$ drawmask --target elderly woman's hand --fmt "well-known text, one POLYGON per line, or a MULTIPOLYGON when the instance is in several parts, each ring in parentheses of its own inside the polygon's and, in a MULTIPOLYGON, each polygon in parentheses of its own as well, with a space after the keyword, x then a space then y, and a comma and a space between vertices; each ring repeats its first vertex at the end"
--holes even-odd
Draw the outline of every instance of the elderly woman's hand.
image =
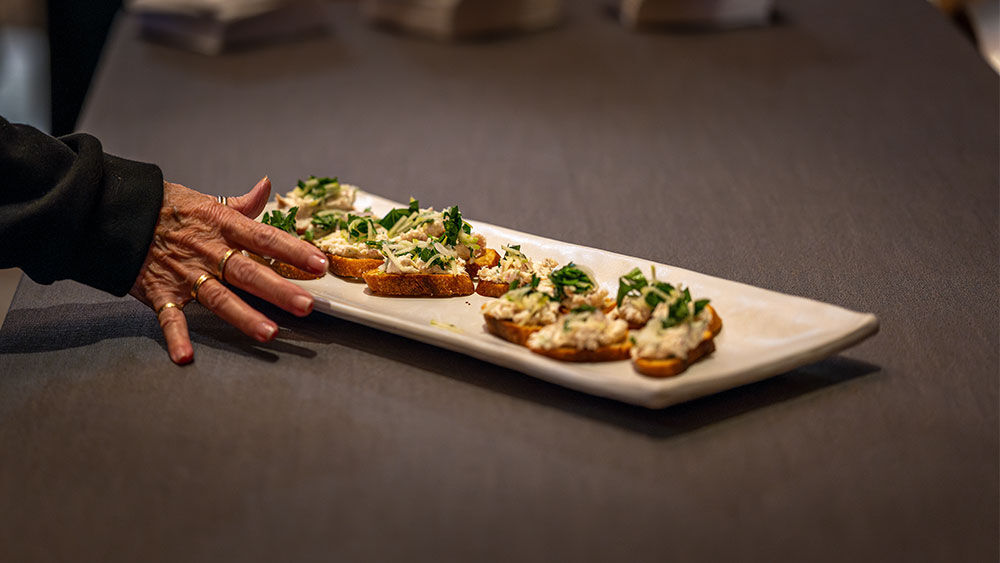
POLYGON ((241 249, 278 259, 315 274, 324 274, 327 268, 326 256, 313 246, 285 232, 252 220, 263 210, 269 198, 271 182, 265 177, 245 196, 228 199, 228 205, 222 205, 213 198, 177 184, 165 183, 162 207, 151 247, 137 279, 130 293, 157 312, 171 359, 179 365, 193 360, 193 351, 182 306, 196 296, 201 304, 249 336, 262 342, 272 339, 277 331, 277 325, 234 294, 219 279, 220 273, 226 282, 267 300, 296 315, 303 316, 311 312, 314 301, 308 292, 284 279, 269 268, 243 255, 241 249))

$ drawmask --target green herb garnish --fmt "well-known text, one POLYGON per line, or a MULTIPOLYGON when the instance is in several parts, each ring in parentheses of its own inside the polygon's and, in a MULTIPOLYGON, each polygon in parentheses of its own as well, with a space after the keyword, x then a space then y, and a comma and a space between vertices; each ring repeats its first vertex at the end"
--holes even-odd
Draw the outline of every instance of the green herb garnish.
POLYGON ((471 226, 462 220, 461 213, 457 205, 443 211, 443 223, 445 231, 440 240, 442 243, 452 246, 458 243, 459 236, 462 232, 471 233, 471 226))
POLYGON ((398 221, 414 213, 419 211, 419 201, 411 197, 410 199, 408 208, 395 208, 389 211, 378 223, 388 230, 392 228, 398 221))
POLYGON ((635 268, 619 278, 619 285, 616 302, 619 307, 621 306, 624 298, 628 295, 637 295, 641 294, 641 290, 648 285, 647 280, 638 267, 635 268))
POLYGON ((292 234, 297 234, 295 218, 299 207, 291 207, 286 215, 279 210, 272 210, 269 214, 265 213, 261 221, 263 223, 277 228, 292 234))
POLYGON ((691 319, 700 313, 709 302, 709 299, 701 299, 693 302, 689 291, 686 287, 682 292, 676 293, 677 297, 670 304, 668 308, 668 315, 660 320, 662 329, 671 328, 691 319))
POLYGON ((556 297, 560 301, 566 297, 565 287, 574 287, 577 294, 587 293, 595 287, 593 280, 582 270, 571 262, 565 266, 552 272, 549 277, 555 287, 556 297))
POLYGON ((624 299, 629 296, 637 297, 644 295, 644 300, 650 308, 654 309, 660 303, 669 300, 671 295, 675 290, 674 286, 668 283, 654 280, 651 285, 638 268, 634 269, 619 278, 619 287, 616 301, 618 306, 621 306, 624 299))
POLYGON ((348 223, 345 219, 345 214, 336 212, 330 212, 314 215, 311 219, 311 224, 317 232, 327 233, 346 228, 348 223))
POLYGON ((305 181, 301 180, 297 180, 297 186, 301 191, 303 196, 316 200, 320 200, 339 195, 340 187, 339 181, 337 177, 330 178, 328 177, 316 177, 312 175, 305 181))

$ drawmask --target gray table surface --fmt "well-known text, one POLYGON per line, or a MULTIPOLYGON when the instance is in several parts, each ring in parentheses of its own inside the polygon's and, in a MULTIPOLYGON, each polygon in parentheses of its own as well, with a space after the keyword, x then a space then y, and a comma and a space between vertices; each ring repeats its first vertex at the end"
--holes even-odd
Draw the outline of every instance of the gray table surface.
POLYGON ((258 346, 196 307, 188 308, 197 361, 183 369, 169 363, 154 316, 142 306, 68 282, 45 286, 22 281, 0 337, 0 561, 459 560, 997 561, 998 551, 998 80, 962 36, 924 1, 780 2, 781 21, 771 28, 715 33, 630 33, 617 26, 600 1, 571 2, 567 24, 547 34, 457 45, 417 40, 367 27, 349 4, 331 6, 331 35, 212 58, 142 42, 132 19, 118 21, 87 104, 81 127, 101 137, 108 151, 160 164, 168 178, 211 193, 238 194, 267 173, 282 190, 306 174, 336 174, 390 199, 459 204, 466 215, 528 232, 638 256, 878 315, 881 333, 840 355, 772 379, 661 411, 650 411, 569 391, 490 364, 323 315, 298 320, 261 304, 283 327, 277 342, 258 346))

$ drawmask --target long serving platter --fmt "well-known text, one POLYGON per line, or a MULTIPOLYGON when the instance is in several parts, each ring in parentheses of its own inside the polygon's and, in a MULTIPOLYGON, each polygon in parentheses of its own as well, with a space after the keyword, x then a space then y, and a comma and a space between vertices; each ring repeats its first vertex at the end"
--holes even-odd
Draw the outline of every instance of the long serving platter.
MULTIPOLYGON (((481 222, 469 220, 475 231, 484 234, 491 248, 499 249, 502 244, 520 244, 523 252, 533 259, 553 258, 562 265, 572 261, 592 268, 601 286, 616 295, 618 277, 637 266, 645 273, 655 264, 658 279, 690 287, 693 296, 710 298, 725 325, 715 340, 716 351, 678 376, 662 379, 645 377, 634 371, 629 361, 598 363, 565 363, 545 357, 486 333, 480 307, 490 299, 476 294, 451 298, 406 298, 382 297, 371 294, 365 284, 328 275, 316 280, 297 282, 312 294, 318 311, 457 352, 518 371, 564 387, 649 408, 661 408, 771 377, 822 359, 854 345, 878 332, 877 317, 800 297, 796 297, 633 257, 531 235, 481 222)), ((359 209, 369 207, 379 216, 403 205, 368 193, 359 193, 355 206, 359 209)))

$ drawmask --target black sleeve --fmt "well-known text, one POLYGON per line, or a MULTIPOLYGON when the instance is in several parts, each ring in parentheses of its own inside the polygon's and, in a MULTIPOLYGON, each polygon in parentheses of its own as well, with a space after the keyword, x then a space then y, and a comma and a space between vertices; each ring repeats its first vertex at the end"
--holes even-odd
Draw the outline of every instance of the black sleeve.
POLYGON ((12 124, 0 117, 0 267, 20 267, 36 282, 47 284, 60 279, 72 279, 120 296, 130 290, 149 249, 163 198, 162 172, 155 165, 131 161, 105 154, 99 141, 90 135, 76 134, 57 139, 28 126, 12 124))

